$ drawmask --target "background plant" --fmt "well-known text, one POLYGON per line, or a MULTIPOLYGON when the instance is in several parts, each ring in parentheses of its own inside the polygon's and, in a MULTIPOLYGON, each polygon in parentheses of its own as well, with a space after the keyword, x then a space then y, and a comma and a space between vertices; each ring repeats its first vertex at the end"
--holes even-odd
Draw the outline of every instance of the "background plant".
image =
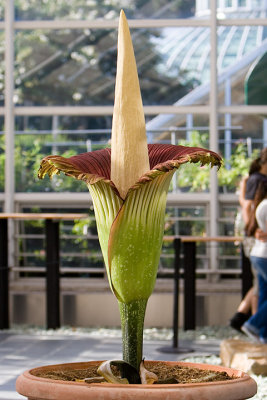
MULTIPOLYGON (((224 159, 224 163, 218 173, 218 179, 220 190, 236 191, 241 177, 247 174, 251 162, 259 155, 259 150, 255 149, 249 157, 248 155, 246 142, 240 141, 233 145, 232 154, 229 160, 224 159)), ((190 191, 208 191, 210 183, 210 169, 206 166, 196 170, 193 165, 187 165, 186 168, 182 166, 177 177, 177 184, 179 188, 186 188, 190 191)), ((191 134, 190 141, 183 140, 179 140, 179 144, 186 146, 208 147, 208 134, 195 131, 191 134)))

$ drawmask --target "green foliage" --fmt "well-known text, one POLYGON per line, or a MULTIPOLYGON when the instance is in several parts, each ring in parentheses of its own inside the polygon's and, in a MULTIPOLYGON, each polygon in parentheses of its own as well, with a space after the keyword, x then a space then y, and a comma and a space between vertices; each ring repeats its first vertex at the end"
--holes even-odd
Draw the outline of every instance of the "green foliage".
POLYGON ((133 8, 133 2, 130 0, 112 0, 108 1, 104 0, 59 0, 55 1, 47 0, 15 0, 15 6, 20 15, 24 19, 52 19, 56 18, 65 19, 93 19, 103 17, 111 10, 118 13, 121 7, 127 10, 133 8))
MULTIPOLYGON (((32 135, 25 135, 21 136, 16 136, 15 156, 16 191, 21 192, 28 192, 75 191, 77 192, 82 191, 87 191, 86 183, 71 179, 70 179, 63 174, 57 176, 52 180, 47 179, 42 180, 38 180, 37 173, 40 165, 41 159, 52 152, 52 149, 47 146, 47 141, 53 143, 53 137, 48 135, 44 137, 40 136, 37 137, 32 135)), ((62 157, 69 157, 77 154, 77 151, 72 148, 61 152, 62 157)), ((66 142, 66 137, 61 136, 59 141, 66 142)), ((1 153, 0 155, 0 166, 1 164, 1 153)))
MULTIPOLYGON (((186 164, 181 166, 178 171, 177 175, 177 184, 179 188, 189 188, 189 191, 205 191, 209 189, 210 173, 210 167, 208 166, 199 167, 200 164, 190 164, 186 164)), ((201 147, 208 148, 208 134, 204 133, 200 133, 196 131, 191 133, 190 143, 185 140, 180 140, 179 145, 194 147, 201 147)))
MULTIPOLYGON (((47 178, 43 180, 38 180, 37 173, 41 159, 48 154, 53 153, 52 143, 54 139, 49 135, 44 136, 22 135, 16 137, 15 156, 16 191, 21 192, 39 192, 76 191, 74 192, 88 191, 85 183, 70 179, 63 174, 55 177, 51 181, 47 178), (46 144, 51 141, 51 148, 46 144)), ((236 190, 241 176, 247 174, 251 161, 257 157, 258 150, 254 150, 250 157, 247 156, 246 144, 240 142, 236 146, 228 163, 225 162, 218 173, 219 186, 230 191, 236 190)), ((187 164, 179 169, 177 175, 177 184, 180 189, 195 192, 205 191, 209 190, 210 174, 210 168, 206 166, 199 168, 199 165, 191 164, 187 164)), ((208 135, 197 132, 193 132, 189 143, 184 140, 179 142, 180 145, 187 145, 201 147, 208 147, 208 135)), ((4 192, 5 168, 5 149, 4 136, 0 136, 0 169, 2 172, 0 175, 0 192, 4 192)), ((63 149, 61 156, 68 157, 78 154, 76 149, 63 149)), ((68 139, 63 135, 56 141, 66 142, 66 148, 68 139)))
MULTIPOLYGON (((38 180, 37 173, 41 159, 48 154, 53 153, 52 145, 53 141, 52 135, 40 136, 26 135, 16 136, 15 156, 16 191, 21 192, 39 192, 76 191, 74 192, 88 191, 85 183, 70 179, 63 174, 55 177, 51 181, 47 178, 43 180, 38 180), (51 148, 46 144, 51 141, 51 148)), ((254 150, 250 157, 247 156, 246 145, 241 142, 234 147, 232 155, 228 163, 225 162, 218 173, 219 186, 230 191, 236 190, 241 177, 247 174, 251 161, 256 158, 258 154, 258 150, 254 150)), ((210 168, 206 166, 199 168, 199 165, 191 164, 187 164, 180 167, 176 176, 178 187, 182 190, 188 190, 194 192, 206 191, 209 190, 210 174, 210 168)), ((187 145, 201 147, 208 147, 208 135, 197 132, 193 132, 189 143, 184 140, 179 142, 180 145, 187 145)), ((0 192, 4 192, 5 168, 5 149, 4 136, 0 136, 0 169, 2 172, 0 175, 0 192)), ((65 157, 69 157, 77 154, 76 149, 67 149, 62 151, 61 155, 65 157)), ((68 139, 63 135, 56 141, 66 142, 66 148, 68 139)))
POLYGON ((5 0, 0 0, 0 20, 3 20, 4 18, 4 12, 5 0))
POLYGON ((247 174, 249 167, 251 163, 258 155, 259 151, 255 149, 252 153, 250 157, 248 157, 247 152, 246 145, 240 141, 237 145, 229 161, 229 163, 225 163, 221 169, 218 174, 219 182, 220 186, 226 186, 230 190, 236 189, 241 177, 247 174))
MULTIPOLYGON (((17 192, 43 192, 72 191, 79 192, 88 190, 85 183, 71 179, 62 174, 59 176, 54 177, 53 181, 47 178, 43 180, 38 179, 37 175, 41 160, 44 157, 52 151, 46 144, 49 141, 53 142, 52 136, 45 136, 47 137, 28 135, 16 136, 15 143, 14 162, 15 160, 15 186, 17 192)), ((5 138, 4 135, 0 137, 0 192, 4 192, 5 180, 5 138)), ((78 153, 73 149, 68 149, 61 153, 63 157, 70 157, 78 153)), ((66 138, 62 136, 61 137, 60 141, 65 142, 66 138)))
MULTIPOLYGON (((219 186, 225 190, 230 191, 235 191, 237 187, 241 177, 247 174, 250 164, 258 155, 258 150, 253 151, 249 158, 247 154, 246 144, 240 141, 232 150, 232 155, 226 163, 225 159, 223 165, 218 172, 218 178, 219 186)), ((210 168, 206 166, 199 168, 194 164, 187 164, 178 169, 177 178, 179 188, 186 188, 190 191, 194 192, 207 191, 209 190, 210 176, 210 168)), ((196 131, 192 133, 190 142, 183 140, 179 142, 180 145, 201 147, 208 148, 208 134, 201 134, 196 131)))
POLYGON ((88 239, 83 237, 89 234, 93 234, 92 231, 93 230, 95 235, 97 234, 96 229, 96 223, 95 219, 93 215, 89 215, 87 219, 76 220, 73 222, 72 233, 76 235, 77 235, 77 237, 74 241, 75 243, 80 245, 80 247, 84 249, 88 249, 88 239))

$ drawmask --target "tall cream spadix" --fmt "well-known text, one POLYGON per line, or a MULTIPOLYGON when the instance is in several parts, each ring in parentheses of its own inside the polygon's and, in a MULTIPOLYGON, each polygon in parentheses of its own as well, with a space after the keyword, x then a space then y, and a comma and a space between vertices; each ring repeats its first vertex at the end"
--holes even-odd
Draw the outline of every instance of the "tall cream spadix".
POLYGON ((134 52, 127 20, 123 11, 121 11, 119 25, 117 70, 114 107, 112 129, 111 152, 111 179, 116 186, 122 198, 125 198, 128 190, 143 174, 149 170, 149 163, 145 125, 145 121, 140 89, 134 52))

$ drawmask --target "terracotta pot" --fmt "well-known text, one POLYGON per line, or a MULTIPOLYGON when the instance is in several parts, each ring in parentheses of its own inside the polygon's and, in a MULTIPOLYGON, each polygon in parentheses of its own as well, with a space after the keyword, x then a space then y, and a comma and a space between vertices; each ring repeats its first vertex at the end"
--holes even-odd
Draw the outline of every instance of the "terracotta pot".
POLYGON ((256 394, 257 390, 256 382, 247 374, 238 370, 230 368, 205 364, 201 364, 181 362, 165 362, 171 366, 176 365, 219 371, 225 371, 231 376, 235 376, 237 379, 217 382, 188 384, 178 384, 136 385, 132 384, 128 385, 102 384, 89 384, 77 382, 68 382, 37 377, 31 373, 38 371, 53 370, 85 369, 92 365, 99 365, 100 361, 52 365, 32 369, 19 376, 16 383, 16 389, 22 395, 26 396, 30 400, 121 400, 130 399, 139 400, 143 399, 156 400, 179 400, 240 400, 247 399, 256 394))

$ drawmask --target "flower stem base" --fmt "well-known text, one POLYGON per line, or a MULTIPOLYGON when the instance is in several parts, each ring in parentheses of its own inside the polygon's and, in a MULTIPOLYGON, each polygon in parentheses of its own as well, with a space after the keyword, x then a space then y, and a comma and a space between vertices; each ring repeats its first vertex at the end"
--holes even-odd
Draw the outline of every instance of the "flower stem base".
POLYGON ((142 360, 143 352, 143 334, 144 320, 147 302, 147 299, 143 299, 125 303, 119 302, 119 307, 120 311, 122 332, 123 354, 123 360, 129 363, 139 371, 139 367, 142 360))

